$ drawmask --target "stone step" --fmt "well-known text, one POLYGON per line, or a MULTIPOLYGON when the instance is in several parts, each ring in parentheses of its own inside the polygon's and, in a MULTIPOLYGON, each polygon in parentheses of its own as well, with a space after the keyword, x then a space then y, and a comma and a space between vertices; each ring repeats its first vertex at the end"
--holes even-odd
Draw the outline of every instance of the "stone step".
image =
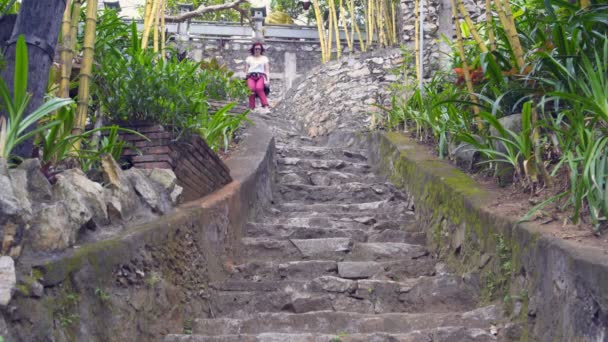
POLYGON ((261 238, 242 238, 244 250, 242 256, 248 260, 278 260, 289 261, 305 259, 316 259, 364 261, 374 261, 392 259, 402 259, 406 258, 417 259, 429 255, 428 251, 424 246, 405 243, 365 243, 355 242, 351 239, 338 237, 334 238, 310 239, 280 239, 263 237, 261 238))
POLYGON ((313 260, 282 262, 271 261, 267 262, 259 261, 254 261, 236 266, 237 273, 232 274, 231 279, 237 279, 255 281, 266 281, 287 279, 292 280, 307 280, 326 275, 337 276, 350 279, 368 279, 398 280, 422 276, 430 276, 435 274, 435 260, 431 258, 422 258, 418 259, 397 259, 389 261, 379 262, 338 262, 330 260, 313 260))
POLYGON ((490 328, 471 328, 455 326, 445 326, 432 329, 418 330, 409 333, 401 334, 378 333, 362 334, 351 334, 344 332, 337 332, 333 334, 320 334, 310 333, 296 334, 280 333, 238 334, 213 336, 199 335, 169 335, 165 337, 164 342, 385 342, 387 341, 394 342, 480 342, 497 341, 497 337, 490 332, 490 328))
MULTIPOLYGON (((288 312, 299 313, 328 310, 349 312, 368 313, 413 312, 441 312, 470 310, 476 306, 477 300, 474 290, 459 277, 448 275, 441 275, 429 277, 407 278, 400 281, 369 279, 348 279, 327 275, 308 280, 257 281, 231 280, 210 284, 211 294, 209 301, 212 312, 219 317, 247 317, 257 312, 288 312)), ((361 270, 355 270, 350 266, 352 272, 361 274, 361 270)))
POLYGON ((281 157, 285 157, 309 159, 344 159, 357 162, 365 162, 368 160, 366 151, 353 149, 349 149, 333 148, 321 146, 307 145, 301 145, 297 146, 291 145, 277 144, 276 147, 277 156, 281 157))
POLYGON ((363 174, 372 172, 371 166, 366 163, 354 162, 341 159, 319 159, 297 158, 285 157, 287 158, 277 157, 278 171, 285 171, 302 170, 311 171, 333 171, 340 170, 341 172, 345 172, 359 174, 363 174))
MULTIPOLYGON (((282 212, 277 209, 274 214, 269 212, 259 217, 257 222, 265 224, 281 224, 295 226, 317 228, 354 229, 372 230, 376 232, 380 232, 386 230, 392 230, 412 232, 422 232, 423 228, 416 223, 414 213, 410 211, 396 212, 377 213, 375 216, 373 211, 347 212, 349 213, 329 212, 324 211, 320 212, 287 211, 282 212)), ((331 203, 326 206, 333 206, 331 203)))
POLYGON ((372 226, 354 222, 358 229, 344 228, 349 226, 349 223, 343 221, 343 226, 336 225, 337 229, 332 227, 328 228, 324 225, 306 226, 297 226, 286 224, 274 224, 250 223, 245 224, 245 237, 269 237, 273 238, 306 239, 335 238, 339 237, 350 238, 356 242, 395 242, 417 244, 422 245, 426 243, 426 233, 416 231, 412 232, 399 230, 374 230, 372 226))
POLYGON ((380 201, 376 201, 356 203, 346 203, 342 204, 332 203, 315 203, 311 204, 293 203, 285 203, 275 204, 274 209, 284 217, 290 217, 299 216, 303 217, 320 216, 326 216, 339 218, 350 217, 372 217, 377 221, 392 219, 396 216, 403 215, 408 215, 414 218, 414 212, 409 209, 409 205, 400 201, 395 201, 384 200, 380 201))
POLYGON ((369 183, 377 181, 380 178, 372 173, 356 174, 337 171, 317 171, 294 170, 288 171, 278 172, 278 184, 301 184, 323 186, 333 186, 353 182, 369 183))
POLYGON ((285 202, 308 203, 312 202, 319 203, 329 202, 334 203, 357 203, 382 200, 394 196, 395 189, 385 184, 377 183, 369 184, 356 182, 354 183, 349 183, 332 186, 321 186, 297 184, 281 184, 277 186, 275 192, 281 200, 285 202))
POLYGON ((199 319, 195 320, 193 326, 193 333, 211 336, 238 334, 257 334, 270 332, 296 334, 304 333, 325 334, 335 334, 339 333, 352 334, 363 334, 382 333, 403 334, 446 326, 474 328, 489 330, 492 324, 502 319, 502 308, 496 305, 493 305, 462 313, 398 313, 376 314, 364 314, 345 312, 322 311, 299 314, 285 313, 258 313, 248 318, 240 319, 229 318, 199 319))
POLYGON ((301 239, 338 238, 336 237, 349 238, 357 242, 365 242, 368 238, 368 234, 365 230, 359 229, 352 229, 344 228, 340 229, 332 228, 325 228, 303 227, 277 224, 273 225, 263 224, 252 224, 250 223, 245 226, 245 236, 250 237, 273 237, 278 238, 301 239))

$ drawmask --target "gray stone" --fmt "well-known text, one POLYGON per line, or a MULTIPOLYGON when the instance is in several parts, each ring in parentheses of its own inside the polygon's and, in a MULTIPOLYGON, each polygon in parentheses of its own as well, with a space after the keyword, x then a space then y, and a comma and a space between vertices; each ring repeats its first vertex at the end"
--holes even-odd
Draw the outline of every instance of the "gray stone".
POLYGON ((12 297, 13 290, 16 284, 16 277, 14 260, 8 256, 0 256, 0 306, 4 307, 8 305, 12 297))
POLYGON ((366 67, 360 69, 352 71, 348 73, 348 76, 352 78, 359 78, 370 75, 371 74, 370 70, 366 67))
POLYGON ((357 287, 357 282, 350 280, 332 276, 320 276, 322 277, 315 278, 312 282, 313 287, 329 292, 344 293, 350 293, 355 291, 357 287))
POLYGON ((331 185, 331 177, 326 173, 314 173, 310 175, 310 181, 313 185, 320 186, 327 186, 331 185))
POLYGON ((381 264, 374 262, 339 262, 338 265, 338 272, 341 277, 351 279, 362 279, 371 277, 382 270, 381 264))
MULTIPOLYGON (((33 250, 40 251, 52 251, 65 249, 75 243, 78 230, 82 224, 80 224, 70 219, 70 215, 76 214, 67 211, 65 206, 61 203, 54 203, 52 204, 42 204, 41 208, 34 219, 29 233, 30 237, 28 240, 33 250)), ((82 210, 87 211, 86 207, 82 207, 82 210)))
POLYGON ((25 215, 25 220, 27 221, 31 220, 32 210, 33 212, 32 205, 29 198, 29 194, 27 190, 28 186, 27 171, 22 169, 9 169, 10 179, 12 183, 13 192, 19 204, 19 207, 21 211, 21 215, 25 215))
POLYGON ((298 313, 302 313, 315 311, 328 310, 332 310, 332 303, 331 299, 327 296, 319 296, 321 297, 303 298, 296 298, 291 304, 293 308, 293 312, 298 313))
POLYGON ((125 172, 126 175, 139 197, 155 212, 164 213, 168 211, 167 204, 163 198, 162 193, 159 188, 149 181, 149 180, 141 170, 136 168, 131 168, 125 172))
POLYGON ((302 254, 302 255, 306 257, 310 257, 316 255, 331 252, 346 252, 351 249, 352 241, 348 238, 326 238, 324 239, 292 239, 290 240, 302 254))
POLYGON ((175 185, 169 196, 172 204, 174 205, 178 204, 181 200, 181 196, 183 192, 183 188, 181 186, 177 185, 175 185))
POLYGON ((41 171, 41 165, 39 159, 26 159, 16 168, 28 171, 27 172, 29 199, 35 199, 36 202, 43 201, 48 201, 52 200, 53 192, 51 184, 46 177, 41 171))
POLYGON ((6 217, 18 214, 20 206, 19 201, 15 195, 13 191, 11 180, 7 175, 0 175, 0 189, 3 189, 0 192, 0 220, 4 217, 6 217))
POLYGON ((167 193, 171 193, 176 185, 177 179, 175 174, 172 170, 168 169, 152 169, 148 177, 152 180, 158 183, 165 189, 167 193))
POLYGON ((66 207, 70 220, 78 225, 83 225, 91 220, 98 226, 106 225, 109 222, 106 207, 103 188, 100 184, 89 180, 80 169, 71 169, 63 172, 57 176, 57 181, 53 187, 54 196, 66 207))

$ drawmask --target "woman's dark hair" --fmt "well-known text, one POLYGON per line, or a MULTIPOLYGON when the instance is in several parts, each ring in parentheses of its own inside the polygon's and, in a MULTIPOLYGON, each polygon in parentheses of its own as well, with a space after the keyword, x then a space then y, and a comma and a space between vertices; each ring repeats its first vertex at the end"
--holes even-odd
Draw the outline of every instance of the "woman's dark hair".
POLYGON ((265 49, 261 43, 257 42, 258 43, 255 43, 251 46, 250 51, 249 49, 251 55, 254 55, 254 50, 256 46, 259 46, 261 49, 261 54, 264 54, 265 49))

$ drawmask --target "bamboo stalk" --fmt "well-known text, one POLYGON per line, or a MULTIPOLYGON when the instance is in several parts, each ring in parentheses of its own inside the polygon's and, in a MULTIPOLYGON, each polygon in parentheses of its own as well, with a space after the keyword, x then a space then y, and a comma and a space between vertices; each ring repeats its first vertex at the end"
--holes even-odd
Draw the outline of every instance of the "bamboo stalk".
POLYGON ((398 39, 397 36, 396 14, 395 3, 394 1, 393 1, 391 1, 391 8, 392 28, 392 44, 397 44, 398 39))
POLYGON ((377 14, 375 16, 378 33, 379 37, 380 45, 384 47, 386 44, 385 38, 383 21, 384 21, 383 15, 382 0, 375 0, 375 6, 377 14))
POLYGON ((342 24, 346 39, 347 45, 351 54, 353 51, 353 42, 351 41, 351 37, 349 34, 347 25, 346 20, 346 12, 343 6, 343 0, 339 0, 339 5, 342 24))
POLYGON ((144 15, 144 29, 148 24, 148 22, 150 17, 150 13, 152 9, 152 4, 154 0, 146 0, 144 15))
POLYGON ((319 37, 321 49, 322 61, 324 63, 327 61, 326 56, 327 54, 325 40, 325 33, 324 29, 323 24, 320 7, 319 8, 318 0, 312 0, 314 12, 318 30, 319 37))
POLYGON ((487 53, 488 50, 484 42, 470 17, 470 16, 463 3, 462 0, 457 0, 458 9, 466 23, 473 37, 476 42, 482 53, 487 53))
POLYGON ((494 30, 493 15, 492 16, 491 0, 486 0, 486 27, 487 27, 490 46, 490 51, 494 51, 496 50, 496 46, 494 30))
POLYGON ((499 0, 495 0, 496 9, 502 24, 507 34, 507 39, 508 39, 514 54, 515 61, 517 65, 518 69, 522 69, 524 65, 523 52, 513 18, 509 2, 509 0, 503 1, 499 0))
POLYGON ((421 68, 420 53, 419 55, 420 49, 420 40, 419 42, 420 31, 419 0, 415 0, 414 4, 415 24, 415 56, 416 74, 418 83, 420 84, 422 76, 421 73, 421 68))
POLYGON ((161 52, 163 61, 165 59, 166 51, 166 42, 165 29, 166 31, 165 25, 166 5, 166 0, 162 0, 161 22, 161 52))
POLYGON ((338 19, 336 13, 336 5, 334 0, 328 0, 328 4, 330 8, 330 12, 334 26, 329 28, 330 30, 335 29, 336 49, 336 57, 338 60, 341 56, 341 44, 338 19))
MULTIPOLYGON (((159 40, 158 42, 159 34, 160 16, 160 12, 161 8, 159 5, 154 15, 153 24, 153 51, 158 54, 159 48, 159 40)), ((163 0, 159 0, 160 3, 163 0)))
MULTIPOLYGON (((367 44, 365 43, 363 39, 363 35, 361 34, 360 29, 357 23, 356 24, 356 20, 354 12, 354 0, 350 0, 347 4, 349 5, 349 9, 351 20, 351 24, 354 28, 354 29, 357 34, 361 51, 365 52, 367 48, 367 44)), ((353 45, 354 43, 354 33, 353 35, 353 45)), ((351 26, 351 30, 353 29, 351 26)))
MULTIPOLYGON (((75 136, 83 133, 87 117, 89 101, 89 89, 92 78, 92 70, 94 54, 94 47, 96 32, 97 4, 98 0, 88 0, 86 9, 85 32, 83 47, 83 58, 81 67, 78 97, 78 102, 74 126, 72 132, 75 136)), ((75 142, 74 150, 80 149, 80 140, 75 142)))
POLYGON ((71 44, 71 15, 72 5, 71 0, 67 0, 66 4, 66 8, 63 15, 61 28, 62 36, 61 65, 60 88, 59 86, 58 96, 64 98, 69 97, 69 86, 71 71, 71 62, 70 65, 70 69, 67 68, 67 59, 71 57, 69 51, 71 44))
POLYGON ((374 6, 374 0, 368 0, 368 42, 372 42, 374 31, 374 29, 375 23, 373 19, 374 6))
POLYGON ((69 97, 70 85, 72 66, 72 61, 76 43, 76 39, 75 39, 77 32, 80 12, 82 4, 81 0, 75 0, 71 9, 69 37, 70 37, 69 44, 66 49, 62 52, 62 78, 60 82, 60 97, 66 98, 69 97))
POLYGON ((326 42, 327 45, 328 57, 327 61, 331 60, 332 53, 333 37, 333 17, 331 14, 331 10, 332 9, 328 8, 329 13, 328 18, 327 34, 328 38, 326 42))
POLYGON ((463 72, 467 89, 470 94, 471 101, 475 104, 473 107, 474 114, 476 115, 477 125, 480 130, 483 126, 481 120, 478 115, 479 113, 478 101, 477 97, 473 94, 474 90, 472 82, 468 63, 466 59, 466 55, 464 47, 462 34, 458 16, 458 13, 456 5, 456 0, 451 0, 452 6, 452 12, 454 24, 455 32, 456 30, 458 51, 462 61, 463 72))
POLYGON ((146 49, 148 47, 148 43, 150 31, 152 27, 154 19, 154 15, 157 11, 159 0, 153 0, 152 8, 151 9, 147 19, 147 24, 144 25, 144 27, 142 35, 141 47, 142 49, 146 49))

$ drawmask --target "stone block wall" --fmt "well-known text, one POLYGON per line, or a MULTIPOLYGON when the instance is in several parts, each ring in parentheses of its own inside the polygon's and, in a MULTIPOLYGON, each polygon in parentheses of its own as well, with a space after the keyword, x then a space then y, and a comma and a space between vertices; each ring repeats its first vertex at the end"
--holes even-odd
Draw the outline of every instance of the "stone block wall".
POLYGON ((183 197, 185 201, 193 200, 202 197, 211 193, 232 181, 228 168, 214 151, 210 149, 203 139, 198 136, 183 137, 176 141, 173 132, 160 125, 152 125, 145 123, 128 123, 129 127, 145 135, 149 140, 136 135, 128 134, 123 135, 123 139, 136 148, 124 150, 123 158, 135 167, 144 169, 159 168, 172 169, 176 175, 178 184, 184 188, 183 197))

